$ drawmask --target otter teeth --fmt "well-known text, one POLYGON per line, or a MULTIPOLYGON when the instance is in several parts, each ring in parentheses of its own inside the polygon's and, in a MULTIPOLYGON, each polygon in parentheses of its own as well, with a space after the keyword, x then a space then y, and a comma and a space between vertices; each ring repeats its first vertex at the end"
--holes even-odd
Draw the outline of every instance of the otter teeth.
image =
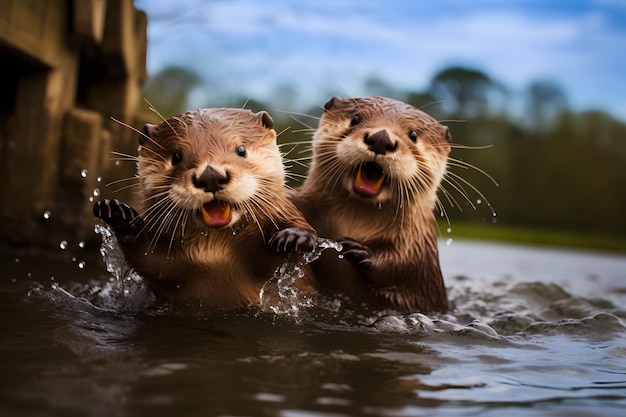
POLYGON ((354 179, 353 188, 355 192, 364 197, 374 197, 380 193, 385 176, 380 167, 376 164, 366 164, 358 168, 354 179))
POLYGON ((232 213, 231 206, 229 203, 217 200, 214 200, 202 205, 201 210, 202 220, 205 225, 209 227, 214 227, 214 228, 226 226, 232 221, 232 213))

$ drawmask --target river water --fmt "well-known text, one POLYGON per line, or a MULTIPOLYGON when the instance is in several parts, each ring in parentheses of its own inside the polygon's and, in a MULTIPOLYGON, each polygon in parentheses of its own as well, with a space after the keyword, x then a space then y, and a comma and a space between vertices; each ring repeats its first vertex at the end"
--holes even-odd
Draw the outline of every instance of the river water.
POLYGON ((463 241, 441 242, 441 262, 454 311, 444 315, 390 315, 360 310, 344 300, 326 300, 321 307, 300 306, 297 310, 280 314, 258 307, 214 315, 195 307, 183 312, 151 305, 152 299, 137 279, 115 278, 99 263, 43 261, 39 259, 3 259, 0 281, 0 330, 1 416, 286 416, 623 416, 626 409, 626 256, 463 241))

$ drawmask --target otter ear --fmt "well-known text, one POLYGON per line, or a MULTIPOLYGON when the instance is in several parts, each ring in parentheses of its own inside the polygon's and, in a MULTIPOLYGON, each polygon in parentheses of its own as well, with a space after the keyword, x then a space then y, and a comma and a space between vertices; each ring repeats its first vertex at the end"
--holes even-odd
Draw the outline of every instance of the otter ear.
POLYGON ((452 138, 448 127, 446 126, 440 125, 439 129, 442 135, 449 144, 452 140, 452 138))
POLYGON ((274 122, 271 116, 265 111, 261 111, 255 114, 259 117, 262 124, 262 125, 268 129, 273 129, 274 125, 274 122))
POLYGON ((153 139, 156 134, 156 125, 146 123, 143 127, 141 132, 138 138, 139 145, 144 145, 146 141, 151 140, 153 139))
POLYGON ((339 101, 341 99, 335 96, 334 95, 324 106, 324 111, 326 112, 330 110, 335 104, 335 101, 339 101))

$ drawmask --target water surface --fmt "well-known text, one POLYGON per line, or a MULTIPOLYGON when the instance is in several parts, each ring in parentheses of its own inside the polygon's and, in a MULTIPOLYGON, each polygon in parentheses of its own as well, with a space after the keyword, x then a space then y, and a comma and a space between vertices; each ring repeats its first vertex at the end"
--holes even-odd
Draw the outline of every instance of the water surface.
POLYGON ((214 315, 193 306, 186 312, 151 306, 151 297, 138 282, 114 279, 102 264, 59 263, 25 259, 4 259, 0 281, 0 367, 3 377, 0 395, 0 416, 159 416, 184 415, 275 416, 622 416, 626 405, 626 256, 457 241, 449 245, 441 243, 442 267, 454 310, 446 315, 396 315, 363 311, 342 300, 327 301, 322 307, 301 308, 298 314, 278 314, 256 307, 214 315))

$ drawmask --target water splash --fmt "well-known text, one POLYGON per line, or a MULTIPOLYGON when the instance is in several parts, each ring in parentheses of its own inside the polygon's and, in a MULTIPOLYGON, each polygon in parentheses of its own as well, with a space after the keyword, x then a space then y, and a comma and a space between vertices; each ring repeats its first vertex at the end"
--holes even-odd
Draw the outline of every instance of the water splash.
POLYGON ((154 305, 155 301, 155 297, 149 290, 144 283, 142 278, 127 264, 122 251, 112 230, 106 225, 99 224, 95 226, 94 231, 102 236, 102 243, 100 248, 100 252, 104 260, 107 270, 112 276, 107 284, 101 286, 92 287, 91 292, 96 295, 94 303, 104 307, 113 309, 119 311, 125 311, 138 312, 154 305))
POLYGON ((325 249, 333 249, 340 253, 342 247, 338 242, 323 238, 318 238, 317 244, 316 248, 309 252, 301 254, 293 253, 288 257, 287 261, 277 268, 272 278, 265 283, 260 293, 260 302, 261 308, 265 311, 269 311, 275 314, 284 314, 297 316, 302 308, 312 307, 314 305, 312 299, 297 289, 294 285, 297 279, 304 277, 305 273, 304 267, 318 258, 325 249))

